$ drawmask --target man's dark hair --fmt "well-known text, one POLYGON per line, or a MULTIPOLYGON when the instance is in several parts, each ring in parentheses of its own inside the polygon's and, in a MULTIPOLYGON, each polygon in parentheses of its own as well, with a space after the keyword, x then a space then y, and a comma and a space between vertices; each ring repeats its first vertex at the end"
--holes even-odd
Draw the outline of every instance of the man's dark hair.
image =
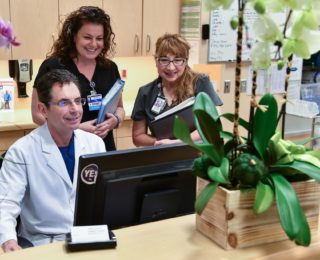
POLYGON ((73 83, 77 86, 80 92, 81 93, 78 80, 76 76, 67 70, 61 69, 56 69, 48 72, 41 77, 38 81, 35 87, 36 87, 37 92, 39 101, 43 103, 48 107, 48 103, 50 102, 52 98, 51 91, 54 84, 58 83, 61 87, 66 83, 68 84, 72 82, 73 83))

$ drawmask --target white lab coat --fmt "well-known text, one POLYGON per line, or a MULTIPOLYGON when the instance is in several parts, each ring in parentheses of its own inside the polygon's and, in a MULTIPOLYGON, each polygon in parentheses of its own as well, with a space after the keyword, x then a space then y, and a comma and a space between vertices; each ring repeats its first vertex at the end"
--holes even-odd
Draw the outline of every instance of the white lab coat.
POLYGON ((105 144, 101 138, 93 134, 79 130, 75 130, 75 136, 74 140, 75 148, 75 159, 74 180, 72 184, 69 176, 62 156, 57 146, 53 140, 48 129, 47 124, 44 124, 16 142, 9 149, 6 155, 6 159, 16 162, 16 164, 5 160, 0 171, 0 245, 4 242, 10 239, 16 239, 16 234, 15 229, 17 216, 20 214, 21 220, 21 226, 18 234, 28 239, 36 245, 44 244, 50 241, 50 235, 63 234, 59 239, 64 239, 64 235, 69 232, 73 223, 75 199, 76 186, 78 171, 78 159, 80 155, 101 152, 105 152, 105 144))

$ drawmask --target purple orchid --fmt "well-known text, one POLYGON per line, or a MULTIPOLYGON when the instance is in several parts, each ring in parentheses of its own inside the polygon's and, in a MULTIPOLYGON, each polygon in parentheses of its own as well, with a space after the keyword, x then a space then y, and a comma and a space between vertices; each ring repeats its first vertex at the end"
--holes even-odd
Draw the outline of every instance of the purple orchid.
POLYGON ((12 35, 12 27, 10 23, 8 23, 4 22, 0 17, 0 47, 4 46, 7 48, 9 48, 10 44, 14 46, 18 46, 21 44, 18 42, 16 42, 16 37, 12 35))

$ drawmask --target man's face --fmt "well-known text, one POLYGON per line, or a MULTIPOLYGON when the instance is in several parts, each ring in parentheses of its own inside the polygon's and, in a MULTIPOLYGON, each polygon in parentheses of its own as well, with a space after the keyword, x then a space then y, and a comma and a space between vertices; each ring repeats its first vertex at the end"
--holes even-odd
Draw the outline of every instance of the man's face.
POLYGON ((54 84, 51 91, 52 98, 48 108, 46 109, 46 113, 47 123, 49 128, 52 135, 58 135, 63 138, 64 137, 68 137, 72 134, 74 130, 78 128, 82 117, 83 111, 82 104, 78 102, 81 97, 80 92, 75 84, 71 82, 72 83, 66 83, 61 87, 59 83, 54 84), (59 101, 66 101, 64 106, 59 105, 59 101))

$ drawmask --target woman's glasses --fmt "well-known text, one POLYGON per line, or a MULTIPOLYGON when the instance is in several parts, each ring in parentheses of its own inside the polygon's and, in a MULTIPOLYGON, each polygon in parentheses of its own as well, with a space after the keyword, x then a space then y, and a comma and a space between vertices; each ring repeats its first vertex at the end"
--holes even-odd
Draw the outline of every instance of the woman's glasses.
POLYGON ((185 63, 187 59, 183 58, 176 58, 172 60, 168 59, 170 58, 163 57, 159 57, 161 58, 157 58, 157 60, 160 66, 166 67, 169 66, 170 63, 173 63, 174 66, 181 66, 185 64, 183 63, 185 63))

